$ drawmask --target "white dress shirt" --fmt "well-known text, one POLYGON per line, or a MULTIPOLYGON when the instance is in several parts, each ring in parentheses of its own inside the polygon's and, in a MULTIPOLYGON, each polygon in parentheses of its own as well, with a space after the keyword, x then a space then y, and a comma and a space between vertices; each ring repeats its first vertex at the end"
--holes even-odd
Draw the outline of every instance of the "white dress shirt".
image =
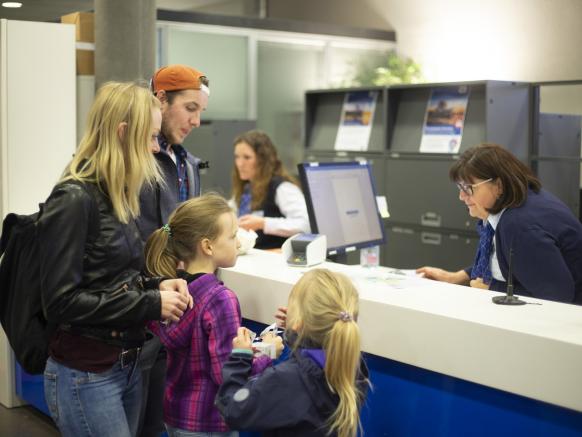
MULTIPOLYGON (((494 235, 493 242, 493 249, 490 260, 490 268, 493 278, 499 281, 506 282, 506 280, 502 274, 500 268, 497 256, 496 244, 496 240, 494 235)), ((496 214, 490 214, 487 219, 487 220, 494 230, 495 231, 501 217, 505 210, 504 208, 502 211, 496 214)))
MULTIPOLYGON (((263 210, 256 210, 251 212, 252 215, 261 216, 265 218, 263 233, 284 237, 288 237, 301 232, 310 233, 310 225, 304 196, 301 190, 294 184, 285 180, 277 188, 275 194, 275 202, 284 217, 265 217, 263 210)), ((235 204, 234 199, 230 199, 229 203, 236 213, 238 206, 235 204)))

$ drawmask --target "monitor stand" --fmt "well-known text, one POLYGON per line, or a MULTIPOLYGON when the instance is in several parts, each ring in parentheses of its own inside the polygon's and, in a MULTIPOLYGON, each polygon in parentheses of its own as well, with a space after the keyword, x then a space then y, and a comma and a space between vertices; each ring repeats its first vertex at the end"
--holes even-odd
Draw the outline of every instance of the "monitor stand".
POLYGON ((348 264, 348 258, 347 253, 340 253, 342 254, 329 255, 328 257, 328 261, 341 264, 348 264))

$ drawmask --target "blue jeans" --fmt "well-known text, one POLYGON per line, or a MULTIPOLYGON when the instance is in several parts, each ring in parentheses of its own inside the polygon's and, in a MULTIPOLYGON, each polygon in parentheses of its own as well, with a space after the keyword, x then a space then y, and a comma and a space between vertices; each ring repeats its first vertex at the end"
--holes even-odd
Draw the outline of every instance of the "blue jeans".
POLYGON ((133 437, 137 432, 141 403, 142 387, 139 360, 123 368, 119 362, 115 363, 111 369, 101 373, 84 372, 66 367, 49 358, 44 373, 45 398, 52 417, 64 437, 104 436, 133 437))
POLYGON ((238 437, 239 435, 238 431, 218 432, 201 432, 189 431, 171 427, 166 425, 167 432, 169 437, 238 437))

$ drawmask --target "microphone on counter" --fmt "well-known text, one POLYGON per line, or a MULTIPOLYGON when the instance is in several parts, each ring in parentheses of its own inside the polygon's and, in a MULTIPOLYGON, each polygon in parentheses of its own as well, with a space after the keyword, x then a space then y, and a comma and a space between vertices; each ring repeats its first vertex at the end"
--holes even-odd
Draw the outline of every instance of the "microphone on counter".
POLYGON ((497 296, 492 298, 492 302, 496 304, 503 305, 511 305, 515 306, 528 304, 526 302, 513 295, 513 286, 512 267, 513 249, 513 245, 511 245, 509 255, 508 278, 507 282, 506 295, 504 296, 497 296))

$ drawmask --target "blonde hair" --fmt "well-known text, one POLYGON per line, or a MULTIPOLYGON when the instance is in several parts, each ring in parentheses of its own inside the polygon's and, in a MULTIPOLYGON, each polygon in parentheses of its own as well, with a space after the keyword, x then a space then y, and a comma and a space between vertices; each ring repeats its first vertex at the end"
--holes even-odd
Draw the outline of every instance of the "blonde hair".
POLYGON ((338 407, 328 420, 329 432, 336 432, 339 437, 354 437, 360 425, 359 414, 361 395, 356 385, 356 380, 359 369, 361 353, 360 331, 356 322, 359 306, 358 292, 352 283, 345 275, 324 269, 314 269, 305 274, 293 288, 290 294, 287 324, 288 327, 298 326, 297 331, 298 337, 294 347, 299 347, 306 341, 322 347, 327 355, 324 371, 327 382, 331 388, 339 397, 338 407))
POLYGON ((205 238, 212 240, 216 239, 222 231, 219 222, 219 217, 224 213, 232 213, 232 209, 228 205, 225 199, 216 193, 209 193, 199 197, 188 200, 179 205, 175 211, 170 215, 167 226, 157 229, 149 238, 145 247, 145 253, 147 273, 153 276, 160 276, 175 277, 178 261, 188 262, 196 259, 198 243, 205 238))
MULTIPOLYGON (((251 184, 252 210, 256 210, 260 209, 266 197, 269 184, 274 176, 278 176, 284 180, 299 186, 296 180, 287 172, 278 156, 277 151, 271 139, 266 133, 259 130, 252 130, 244 133, 235 138, 233 146, 243 143, 247 144, 252 148, 256 155, 256 174, 254 179, 251 184)), ((232 175, 232 196, 235 200, 238 206, 247 181, 240 178, 236 165, 234 165, 232 175)))
POLYGON ((97 94, 89 114, 86 129, 75 155, 65 170, 62 181, 74 179, 83 182, 96 183, 101 191, 109 195, 115 215, 123 224, 139 215, 139 194, 144 183, 152 184, 161 180, 158 167, 150 149, 152 126, 152 111, 160 107, 160 103, 146 88, 134 83, 108 82, 101 87, 97 94), (121 123, 127 123, 122 140, 118 134, 121 123))

